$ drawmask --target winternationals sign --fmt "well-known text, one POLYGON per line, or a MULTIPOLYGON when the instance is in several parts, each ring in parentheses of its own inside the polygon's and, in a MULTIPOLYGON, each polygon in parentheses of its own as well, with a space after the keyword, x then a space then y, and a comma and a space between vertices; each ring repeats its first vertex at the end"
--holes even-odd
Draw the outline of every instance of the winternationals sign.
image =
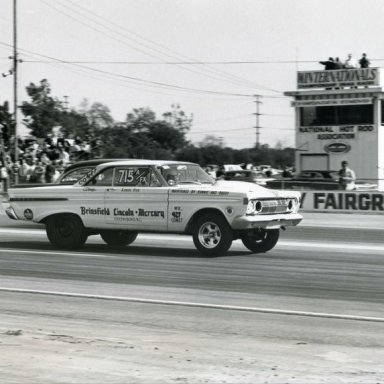
POLYGON ((299 89, 308 88, 327 88, 344 87, 367 86, 372 86, 379 85, 379 73, 378 68, 362 68, 358 69, 347 69, 337 70, 315 71, 302 71, 297 73, 297 86, 299 89))

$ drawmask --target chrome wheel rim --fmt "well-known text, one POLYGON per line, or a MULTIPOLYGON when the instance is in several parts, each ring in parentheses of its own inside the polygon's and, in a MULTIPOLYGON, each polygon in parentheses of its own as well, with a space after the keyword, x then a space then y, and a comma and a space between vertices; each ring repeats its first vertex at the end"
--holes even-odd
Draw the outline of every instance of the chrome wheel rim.
POLYGON ((200 244, 204 246, 205 248, 212 249, 216 247, 217 247, 221 240, 221 232, 219 227, 216 223, 212 222, 206 222, 200 227, 198 235, 199 240, 200 244))

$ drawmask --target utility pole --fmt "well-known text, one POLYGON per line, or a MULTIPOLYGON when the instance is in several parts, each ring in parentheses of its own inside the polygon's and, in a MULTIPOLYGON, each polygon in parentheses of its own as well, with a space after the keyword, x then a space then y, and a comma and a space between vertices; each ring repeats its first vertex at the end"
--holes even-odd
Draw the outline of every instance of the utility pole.
MULTIPOLYGON (((13 104, 14 110, 14 141, 15 139, 14 148, 15 152, 14 157, 15 164, 17 164, 18 158, 18 96, 17 92, 18 88, 18 62, 17 39, 17 0, 13 0, 13 76, 14 106, 13 104)), ((15 169, 15 184, 18 184, 18 170, 15 169)))
POLYGON ((63 104, 64 104, 64 111, 67 112, 68 112, 69 108, 68 105, 69 107, 68 97, 70 96, 65 95, 64 97, 64 101, 65 100, 63 104))
POLYGON ((259 149, 260 147, 260 124, 260 114, 261 116, 260 109, 260 104, 262 104, 261 100, 260 102, 261 96, 262 95, 254 95, 255 99, 256 107, 256 114, 255 112, 256 118, 256 127, 255 125, 256 131, 256 149, 259 149))

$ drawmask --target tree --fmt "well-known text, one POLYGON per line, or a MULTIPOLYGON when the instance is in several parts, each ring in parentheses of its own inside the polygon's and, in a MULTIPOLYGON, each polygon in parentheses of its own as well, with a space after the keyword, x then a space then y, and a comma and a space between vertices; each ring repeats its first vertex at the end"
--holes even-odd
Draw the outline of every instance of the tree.
POLYGON ((127 128, 133 133, 144 132, 148 132, 151 125, 155 123, 156 119, 156 115, 153 111, 148 108, 135 108, 132 112, 127 114, 126 121, 127 128))
POLYGON ((78 136, 83 137, 91 132, 91 127, 88 120, 86 115, 78 112, 74 109, 69 110, 71 111, 63 111, 59 116, 59 122, 58 122, 60 129, 61 133, 67 138, 72 136, 74 137, 78 136))
MULTIPOLYGON (((162 120, 158 120, 155 113, 150 108, 138 108, 127 114, 125 123, 117 124, 113 127, 108 129, 108 135, 105 130, 103 134, 105 145, 105 154, 114 158, 119 156, 128 157, 154 159, 172 159, 182 152, 187 144, 185 134, 187 130, 183 119, 175 119, 176 128, 171 122, 172 120, 168 118, 162 120)), ((177 110, 177 115, 183 116, 184 112, 177 110)), ((171 111, 168 115, 172 115, 171 111)))
POLYGON ((81 105, 80 113, 87 118, 89 130, 86 134, 98 135, 102 130, 110 128, 114 125, 114 120, 111 114, 110 108, 100 102, 96 102, 90 105, 87 99, 84 99, 81 105))
POLYGON ((187 116, 185 112, 181 109, 180 105, 176 104, 172 104, 171 106, 172 110, 169 112, 164 113, 163 116, 166 122, 168 122, 171 126, 185 135, 190 129, 192 125, 193 118, 191 114, 191 116, 187 116))
POLYGON ((216 146, 217 146, 222 148, 225 144, 222 137, 218 137, 214 135, 206 135, 202 141, 197 144, 201 147, 216 146))
POLYGON ((26 87, 27 93, 31 100, 31 102, 22 102, 21 110, 25 117, 23 121, 27 128, 31 129, 31 134, 38 138, 45 137, 52 132, 52 129, 60 124, 60 116, 63 112, 62 103, 50 95, 51 91, 50 85, 46 79, 40 80, 40 85, 36 85, 33 83, 26 87))
POLYGON ((166 122, 162 121, 155 121, 149 129, 149 133, 148 135, 150 139, 157 143, 160 147, 173 152, 176 152, 184 148, 186 144, 185 136, 182 131, 176 129, 166 122))
POLYGON ((14 131, 15 126, 13 116, 9 111, 9 104, 6 100, 3 105, 0 105, 0 122, 1 136, 3 140, 3 142, 7 147, 8 143, 9 137, 14 131))

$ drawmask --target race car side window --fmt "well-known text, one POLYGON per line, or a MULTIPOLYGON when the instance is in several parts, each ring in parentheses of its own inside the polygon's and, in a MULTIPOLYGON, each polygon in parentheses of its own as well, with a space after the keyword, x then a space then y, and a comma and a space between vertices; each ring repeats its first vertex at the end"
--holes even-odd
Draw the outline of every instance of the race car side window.
POLYGON ((124 167, 117 167, 114 177, 113 186, 129 186, 144 187, 149 186, 150 178, 150 171, 149 167, 131 166, 124 167))
POLYGON ((162 185, 162 184, 159 178, 155 172, 153 171, 155 170, 151 170, 150 179, 150 184, 148 184, 152 187, 161 187, 162 185))
POLYGON ((113 178, 114 168, 109 168, 100 172, 93 177, 87 184, 87 185, 98 186, 111 186, 113 178))

